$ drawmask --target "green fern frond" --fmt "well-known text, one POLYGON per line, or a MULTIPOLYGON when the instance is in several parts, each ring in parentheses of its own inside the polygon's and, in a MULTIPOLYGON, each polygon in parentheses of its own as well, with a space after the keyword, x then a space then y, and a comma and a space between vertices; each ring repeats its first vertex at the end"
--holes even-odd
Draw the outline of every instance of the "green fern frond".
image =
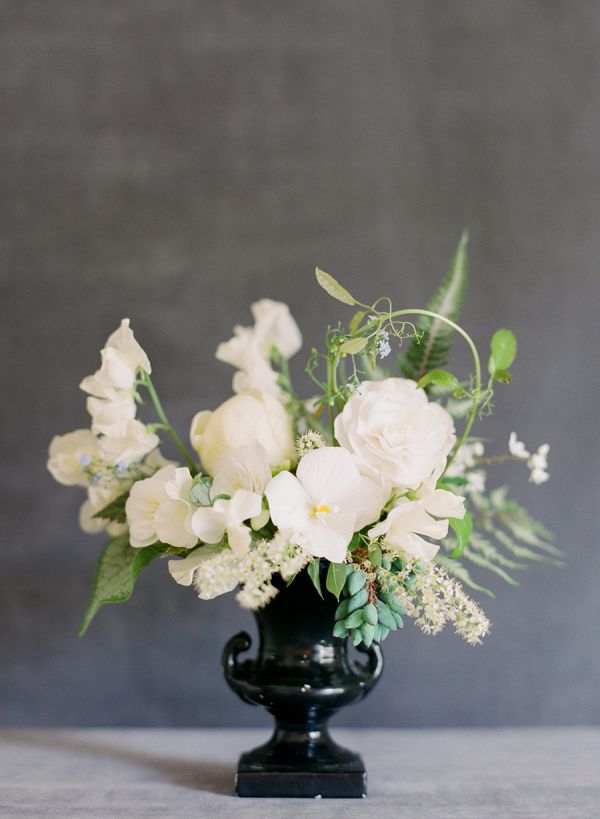
MULTIPOLYGON (((422 317, 417 326, 419 338, 413 339, 407 351, 405 359, 401 366, 404 375, 417 381, 430 370, 442 368, 446 365, 450 353, 453 330, 440 320, 422 317)), ((454 321, 458 318, 464 295, 467 275, 467 250, 468 234, 465 230, 460 239, 449 270, 440 286, 426 308, 454 321)))
POLYGON ((457 560, 438 554, 436 558, 437 563, 443 567, 449 575, 454 577, 473 590, 482 592, 494 598, 495 594, 490 590, 476 583, 471 576, 467 568, 457 560))
POLYGON ((516 557, 525 560, 550 563, 556 566, 564 566, 564 561, 551 557, 546 554, 542 554, 518 543, 504 531, 488 524, 486 531, 493 535, 502 545, 516 557))
POLYGON ((489 540, 478 533, 472 532, 469 545, 471 549, 479 553, 488 560, 507 569, 518 570, 527 569, 527 564, 518 562, 507 557, 489 540))
POLYGON ((514 586, 519 586, 518 582, 502 568, 498 565, 474 550, 467 547, 463 553, 463 557, 465 557, 477 566, 493 572, 502 578, 507 583, 514 586))

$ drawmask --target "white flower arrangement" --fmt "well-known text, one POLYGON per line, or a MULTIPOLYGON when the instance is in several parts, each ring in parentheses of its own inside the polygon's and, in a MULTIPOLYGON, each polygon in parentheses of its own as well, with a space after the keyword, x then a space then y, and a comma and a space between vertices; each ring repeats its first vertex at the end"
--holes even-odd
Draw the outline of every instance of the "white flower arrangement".
POLYGON ((202 410, 191 420, 191 453, 167 419, 151 379, 151 364, 125 318, 103 347, 99 370, 81 381, 91 426, 52 439, 47 467, 59 483, 87 488, 79 520, 85 532, 107 531, 110 538, 99 560, 92 598, 81 629, 82 634, 101 605, 128 599, 140 570, 157 556, 168 556, 168 572, 179 585, 193 586, 203 600, 237 589, 239 604, 253 610, 265 605, 279 592, 271 580, 277 574, 290 583, 298 572, 307 570, 319 594, 333 593, 340 601, 332 628, 335 636, 366 644, 382 640, 408 616, 426 633, 436 633, 449 621, 469 643, 478 643, 489 630, 489 620, 463 590, 462 583, 485 592, 472 578, 464 559, 514 582, 508 571, 524 567, 523 560, 561 560, 550 534, 509 497, 504 486, 485 495, 486 466, 504 460, 526 462, 536 485, 548 480, 546 443, 532 456, 512 432, 506 453, 485 456, 483 443, 470 434, 475 421, 490 413, 495 384, 510 382, 517 341, 509 330, 499 330, 492 336, 487 383, 483 382, 479 354, 470 336, 456 323, 466 279, 466 237, 462 237, 448 275, 426 309, 394 310, 387 298, 363 305, 329 275, 317 269, 317 281, 333 298, 357 309, 348 324, 327 328, 324 351, 312 350, 306 370, 320 393, 302 401, 292 386, 287 361, 301 349, 302 336, 286 305, 265 298, 252 305, 253 327, 235 327, 232 339, 217 346, 216 358, 235 367, 232 396, 214 411, 202 410), (473 374, 461 380, 444 368, 455 335, 464 338, 473 356, 473 374), (160 434, 172 439, 184 464, 164 459, 159 450, 160 434), (157 422, 144 423, 136 416, 146 394, 157 413, 157 422), (396 372, 380 363, 391 354, 396 341, 399 355, 396 372), (328 561, 325 592, 320 588, 321 563, 328 561))

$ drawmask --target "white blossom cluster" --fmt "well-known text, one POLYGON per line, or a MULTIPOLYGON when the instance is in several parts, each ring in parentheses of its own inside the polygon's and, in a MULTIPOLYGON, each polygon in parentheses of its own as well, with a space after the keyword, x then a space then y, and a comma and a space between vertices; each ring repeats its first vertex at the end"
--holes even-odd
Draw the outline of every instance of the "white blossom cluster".
POLYGON ((393 592, 398 598, 406 609, 406 613, 425 634, 431 635, 439 633, 448 622, 453 623, 455 633, 471 645, 481 644, 481 639, 490 631, 490 622, 478 605, 467 595, 462 586, 456 579, 452 578, 436 563, 424 563, 418 564, 411 560, 400 573, 393 573, 382 568, 378 572, 378 578, 382 586, 393 592))
POLYGON ((194 585, 201 598, 208 599, 232 590, 238 585, 242 587, 236 598, 242 607, 253 610, 263 607, 277 594, 277 589, 271 583, 273 574, 278 573, 285 579, 289 579, 304 568, 312 556, 300 546, 289 542, 285 533, 280 532, 271 540, 262 539, 256 542, 250 550, 240 558, 230 550, 226 549, 211 556, 201 562, 194 574, 194 585))
POLYGON ((86 532, 93 533, 107 529, 114 536, 127 529, 121 524, 93 518, 95 514, 129 488, 134 481, 147 476, 165 462, 158 452, 159 437, 136 417, 136 377, 141 370, 150 374, 151 366, 148 357, 136 340, 127 319, 123 319, 118 329, 110 335, 101 351, 101 367, 93 374, 83 379, 79 387, 88 395, 86 406, 91 418, 91 428, 76 430, 67 434, 54 436, 49 447, 48 469, 56 480, 65 485, 77 485, 87 488, 87 498, 80 510, 80 525, 86 532))
POLYGON ((526 462, 530 470, 530 482, 539 485, 547 481, 550 476, 547 470, 548 464, 548 453, 550 448, 548 444, 542 444, 535 453, 531 454, 526 448, 524 443, 518 439, 516 433, 512 432, 509 439, 509 452, 513 457, 526 462))

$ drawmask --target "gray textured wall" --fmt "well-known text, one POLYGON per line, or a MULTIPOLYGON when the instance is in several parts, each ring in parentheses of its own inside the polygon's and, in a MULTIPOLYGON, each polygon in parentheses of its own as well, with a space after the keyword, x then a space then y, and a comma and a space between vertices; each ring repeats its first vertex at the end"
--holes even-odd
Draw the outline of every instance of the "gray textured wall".
POLYGON ((214 406, 228 394, 231 371, 212 357, 234 322, 246 322, 249 301, 264 294, 289 302, 310 344, 327 320, 342 314, 312 283, 315 263, 337 274, 365 298, 388 292, 399 305, 422 304, 434 288, 463 226, 471 227, 472 276, 464 321, 482 345, 496 325, 512 326, 522 343, 514 384, 498 395, 498 414, 482 432, 505 439, 514 427, 530 445, 550 441, 552 481, 533 489, 522 472, 513 471, 515 491, 556 532, 569 555, 568 569, 535 568, 516 590, 493 582, 498 599, 484 602, 495 629, 483 648, 471 649, 449 633, 429 639, 412 628, 386 642, 386 676, 371 699, 342 717, 349 724, 446 725, 598 722, 600 715, 597 380, 600 157, 600 5, 590 2, 260 2, 12 0, 0 3, 0 162, 1 356, 0 722, 12 724, 230 725, 266 723, 265 716, 236 700, 220 679, 219 654, 226 637, 252 620, 227 597, 206 605, 168 579, 163 563, 149 568, 129 605, 104 609, 83 641, 75 634, 102 541, 79 533, 76 518, 81 493, 55 485, 44 470, 49 437, 87 423, 78 380, 96 367, 99 348, 120 317, 127 314, 152 359, 164 403, 183 432, 196 409, 214 406))

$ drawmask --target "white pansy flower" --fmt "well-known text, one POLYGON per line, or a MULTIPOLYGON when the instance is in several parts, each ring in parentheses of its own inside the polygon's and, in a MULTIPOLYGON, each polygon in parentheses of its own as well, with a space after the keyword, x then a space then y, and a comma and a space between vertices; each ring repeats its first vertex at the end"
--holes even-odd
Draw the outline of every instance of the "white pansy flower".
POLYGON ((379 485, 362 475, 354 458, 343 448, 325 447, 310 452, 301 459, 295 476, 288 472, 281 472, 271 480, 266 490, 272 522, 280 529, 288 529, 293 532, 295 540, 314 556, 326 558, 333 562, 342 562, 345 558, 348 545, 354 532, 378 518, 385 499, 379 485))
POLYGON ((355 454, 360 461, 384 474, 396 488, 415 489, 443 465, 455 441, 454 425, 451 416, 437 404, 428 401, 426 394, 411 379, 391 378, 380 381, 367 381, 362 383, 335 420, 335 435, 340 445, 355 454))
POLYGON ((264 352, 267 356, 272 346, 285 358, 289 359, 299 351, 302 345, 302 336, 297 324, 291 315, 289 307, 284 303, 265 298, 258 301, 251 305, 252 313, 255 319, 254 331, 262 346, 264 352))
POLYGON ((136 405, 132 394, 124 391, 113 400, 108 400, 91 396, 87 397, 86 408, 92 419, 92 431, 97 435, 101 434, 111 437, 121 437, 128 421, 133 420, 136 414, 136 405))
POLYGON ((260 514, 262 505, 262 496, 244 489, 238 489, 229 500, 221 499, 216 500, 212 507, 203 507, 196 509, 191 519, 191 528, 195 535, 202 541, 209 544, 219 543, 226 534, 229 545, 235 554, 242 555, 247 552, 251 542, 251 530, 243 522, 260 514))
POLYGON ((548 480, 550 476, 547 470, 548 462, 547 458, 550 446, 548 444, 543 444, 538 448, 537 452, 530 456, 528 461, 528 465, 531 471, 530 481, 538 485, 542 484, 548 480))
POLYGON ((180 548, 191 548, 196 545, 197 539, 190 526, 193 508, 187 500, 187 494, 192 482, 191 474, 187 468, 167 465, 150 477, 136 482, 132 487, 125 508, 130 534, 131 547, 140 548, 150 545, 158 540, 180 548))
MULTIPOLYGON (((438 539, 445 537, 448 532, 448 520, 436 520, 428 513, 422 501, 413 501, 403 498, 389 513, 384 520, 369 530, 369 537, 374 538, 383 536, 385 544, 393 548, 402 550, 406 555, 420 560, 431 561, 440 547, 431 543, 420 536, 438 539)), ((444 508, 440 505, 438 509, 444 508)))
POLYGON ((278 467, 294 458, 294 439, 291 419, 280 402, 268 393, 257 391, 232 396, 213 412, 203 411, 197 414, 192 421, 190 432, 191 445, 198 453, 205 471, 212 476, 218 461, 227 451, 258 442, 266 450, 269 466, 278 467))
POLYGON ((107 463, 127 466, 132 463, 140 460, 157 447, 159 443, 159 439, 157 435, 149 431, 143 423, 137 420, 128 420, 119 431, 119 437, 112 437, 104 436, 98 440, 102 457, 107 463))
POLYGON ((509 439, 509 450, 510 454, 517 458, 522 459, 526 459, 530 457, 530 454, 527 450, 523 442, 517 439, 517 436, 515 432, 511 432, 509 439))
POLYGON ((71 485, 86 486, 90 483, 86 467, 99 456, 99 442, 89 429, 80 429, 63 435, 54 436, 50 442, 47 467, 55 480, 64 485, 71 485))

